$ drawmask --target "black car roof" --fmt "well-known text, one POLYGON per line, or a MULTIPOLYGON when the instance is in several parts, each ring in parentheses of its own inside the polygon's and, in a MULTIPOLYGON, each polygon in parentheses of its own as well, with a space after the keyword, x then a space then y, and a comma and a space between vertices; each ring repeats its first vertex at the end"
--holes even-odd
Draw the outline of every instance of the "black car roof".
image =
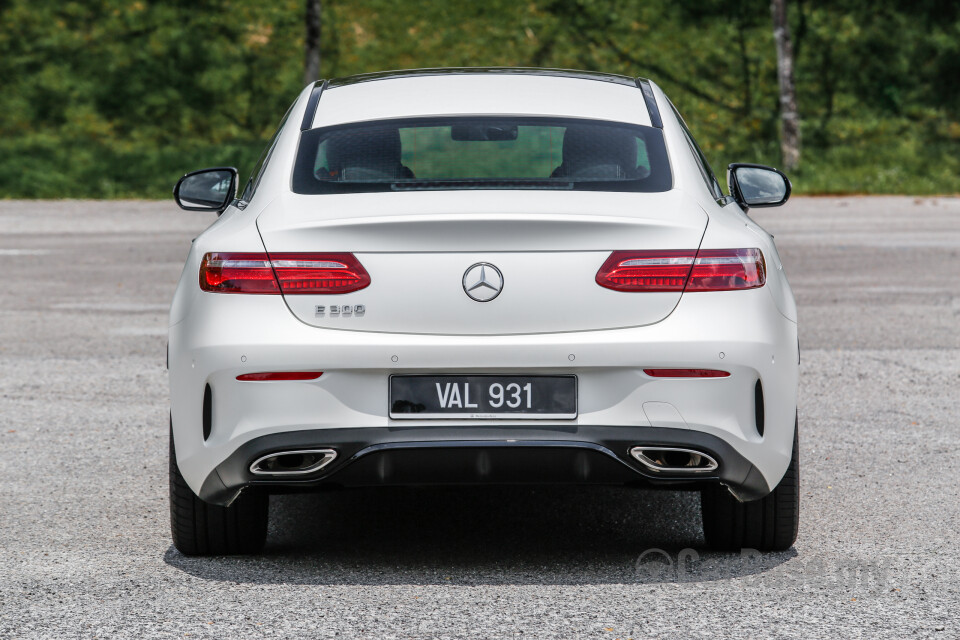
POLYGON ((328 89, 360 83, 388 79, 430 76, 453 75, 475 75, 498 74, 548 76, 592 80, 626 85, 636 87, 638 79, 633 77, 615 74, 587 71, 563 69, 512 67, 461 67, 459 68, 432 68, 386 71, 362 74, 332 79, 327 82, 328 89))

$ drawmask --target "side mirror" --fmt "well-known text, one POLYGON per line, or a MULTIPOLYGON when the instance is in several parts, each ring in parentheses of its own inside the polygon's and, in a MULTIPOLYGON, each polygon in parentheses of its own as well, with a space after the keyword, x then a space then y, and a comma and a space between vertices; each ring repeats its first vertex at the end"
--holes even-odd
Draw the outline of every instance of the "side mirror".
POLYGON ((742 206, 746 208, 757 207, 775 207, 784 204, 788 199, 792 189, 792 185, 786 175, 777 169, 763 165, 740 163, 735 163, 728 166, 727 179, 730 195, 742 206))
POLYGON ((220 214, 236 196, 238 181, 238 174, 237 169, 230 167, 218 167, 191 172, 183 176, 177 183, 173 191, 175 201, 182 209, 190 211, 214 211, 220 214))

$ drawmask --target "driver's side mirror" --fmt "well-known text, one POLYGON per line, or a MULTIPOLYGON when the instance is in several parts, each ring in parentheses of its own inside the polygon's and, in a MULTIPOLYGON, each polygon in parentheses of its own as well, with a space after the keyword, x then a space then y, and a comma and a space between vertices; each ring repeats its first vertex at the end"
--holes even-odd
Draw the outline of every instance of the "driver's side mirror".
POLYGON ((728 166, 727 179, 730 195, 742 206, 747 208, 780 206, 788 200, 792 187, 790 182, 786 175, 777 169, 763 165, 740 163, 735 163, 728 166))
POLYGON ((190 211, 214 211, 221 214, 236 195, 238 183, 238 170, 232 167, 218 167, 191 172, 183 176, 177 183, 173 191, 175 201, 182 209, 190 211))

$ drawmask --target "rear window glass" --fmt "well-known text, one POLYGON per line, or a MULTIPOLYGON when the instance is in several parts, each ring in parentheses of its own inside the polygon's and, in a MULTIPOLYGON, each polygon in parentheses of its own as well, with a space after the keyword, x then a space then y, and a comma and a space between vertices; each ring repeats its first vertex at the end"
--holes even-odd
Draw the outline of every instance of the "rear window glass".
POLYGON ((302 134, 294 172, 293 191, 305 194, 342 193, 436 189, 554 189, 655 192, 669 190, 673 184, 661 130, 649 127, 580 119, 511 117, 446 117, 367 122, 314 129, 302 134))

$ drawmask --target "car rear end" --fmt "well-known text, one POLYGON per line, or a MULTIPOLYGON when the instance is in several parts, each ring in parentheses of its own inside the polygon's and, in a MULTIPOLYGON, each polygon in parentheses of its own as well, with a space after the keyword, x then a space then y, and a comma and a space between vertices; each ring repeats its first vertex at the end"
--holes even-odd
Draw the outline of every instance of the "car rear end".
POLYGON ((638 86, 592 79, 511 76, 475 78, 425 76, 327 87, 308 111, 318 91, 305 92, 293 109, 256 194, 244 210, 232 210, 194 242, 173 308, 170 335, 172 421, 180 472, 203 501, 227 506, 243 491, 313 490, 319 487, 491 483, 597 483, 692 488, 721 483, 741 499, 762 498, 776 486, 790 464, 796 411, 797 351, 795 310, 770 236, 712 200, 670 114, 653 113, 638 86), (564 155, 564 130, 584 130, 581 158, 591 156, 590 137, 601 139, 612 121, 632 138, 635 174, 599 160, 580 167, 564 155), (393 126, 400 135, 400 166, 343 159, 393 126), (456 168, 476 149, 502 149, 493 165, 464 177, 456 168), (524 163, 557 167, 551 171, 510 166, 510 148, 530 140, 524 163))

